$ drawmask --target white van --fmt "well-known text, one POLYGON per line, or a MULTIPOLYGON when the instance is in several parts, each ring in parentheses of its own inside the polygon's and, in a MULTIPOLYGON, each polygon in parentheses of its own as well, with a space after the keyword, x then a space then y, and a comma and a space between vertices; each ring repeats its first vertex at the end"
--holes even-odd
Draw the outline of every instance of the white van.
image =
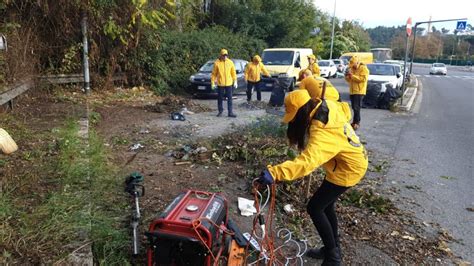
POLYGON ((309 63, 307 57, 313 53, 312 49, 308 48, 272 48, 263 50, 262 59, 263 63, 272 77, 271 79, 267 78, 262 78, 263 85, 263 89, 272 89, 276 85, 274 80, 278 80, 279 85, 290 91, 294 89, 297 81, 299 72, 303 69, 308 68, 309 63))

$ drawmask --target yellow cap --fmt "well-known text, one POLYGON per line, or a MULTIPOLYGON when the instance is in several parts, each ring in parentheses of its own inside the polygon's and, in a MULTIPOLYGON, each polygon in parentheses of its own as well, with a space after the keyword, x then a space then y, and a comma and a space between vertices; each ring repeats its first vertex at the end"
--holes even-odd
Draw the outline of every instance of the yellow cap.
POLYGON ((223 55, 228 55, 228 51, 225 49, 221 49, 220 53, 221 57, 223 55))
POLYGON ((314 54, 310 54, 312 55, 308 55, 308 58, 315 60, 316 60, 316 58, 314 54))
POLYGON ((304 76, 302 75, 306 74, 307 76, 311 76, 312 74, 312 72, 308 69, 302 69, 299 73, 298 77, 298 81, 302 81, 304 78, 304 76))
POLYGON ((285 114, 283 118, 283 123, 288 123, 294 119, 300 107, 301 107, 307 103, 311 98, 307 90, 303 90, 299 89, 291 92, 287 94, 284 101, 285 107, 285 114))
POLYGON ((259 55, 255 55, 252 60, 254 62, 261 62, 262 60, 260 56, 259 55))

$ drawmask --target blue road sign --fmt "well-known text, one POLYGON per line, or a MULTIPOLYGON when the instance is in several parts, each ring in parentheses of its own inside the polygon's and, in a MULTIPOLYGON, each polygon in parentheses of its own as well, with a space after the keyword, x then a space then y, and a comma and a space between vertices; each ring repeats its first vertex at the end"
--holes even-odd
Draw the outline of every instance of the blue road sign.
POLYGON ((465 21, 457 21, 457 24, 456 29, 459 30, 465 30, 466 28, 466 26, 467 22, 465 21))

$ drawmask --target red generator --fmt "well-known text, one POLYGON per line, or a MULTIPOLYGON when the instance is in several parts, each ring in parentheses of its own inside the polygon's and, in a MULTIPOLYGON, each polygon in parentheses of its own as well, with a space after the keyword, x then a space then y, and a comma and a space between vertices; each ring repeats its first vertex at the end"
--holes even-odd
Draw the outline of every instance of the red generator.
POLYGON ((226 199, 219 194, 199 191, 188 190, 182 193, 172 201, 158 218, 154 219, 149 228, 149 232, 146 233, 150 245, 147 250, 148 265, 169 265, 174 266, 191 265, 195 266, 206 265, 211 265, 212 261, 212 257, 219 257, 224 248, 222 243, 224 238, 221 228, 227 226, 227 214, 228 208, 226 199))

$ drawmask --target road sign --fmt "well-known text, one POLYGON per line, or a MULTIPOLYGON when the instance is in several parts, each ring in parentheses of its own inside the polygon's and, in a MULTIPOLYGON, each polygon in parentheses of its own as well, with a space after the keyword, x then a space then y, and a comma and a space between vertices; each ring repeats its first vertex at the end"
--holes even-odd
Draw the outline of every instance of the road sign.
POLYGON ((467 21, 457 21, 456 31, 457 30, 465 30, 466 28, 467 21))
POLYGON ((412 32, 412 21, 411 17, 409 17, 406 24, 406 32, 408 37, 410 37, 412 32))

